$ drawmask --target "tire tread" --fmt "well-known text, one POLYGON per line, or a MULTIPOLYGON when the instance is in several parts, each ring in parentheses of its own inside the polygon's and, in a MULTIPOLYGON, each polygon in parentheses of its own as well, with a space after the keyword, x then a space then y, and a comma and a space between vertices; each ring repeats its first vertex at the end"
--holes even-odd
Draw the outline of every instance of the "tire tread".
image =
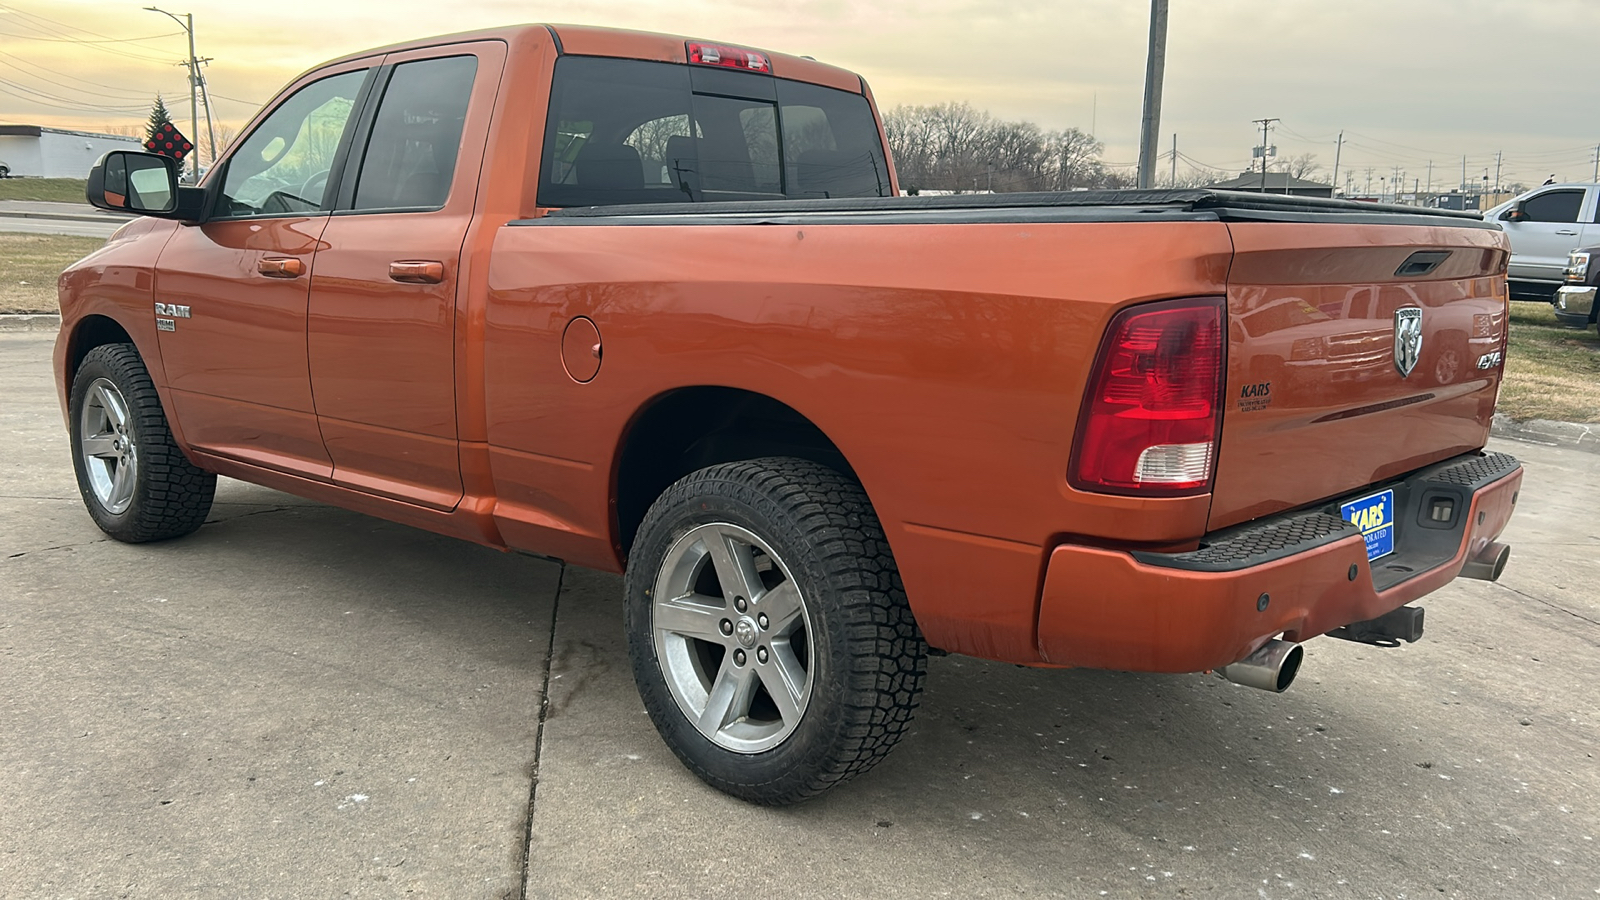
POLYGON ((133 544, 169 539, 190 534, 204 524, 214 498, 216 475, 194 465, 177 445, 161 405, 159 394, 137 350, 130 344, 105 344, 91 350, 85 357, 73 382, 73 411, 74 462, 82 497, 97 525, 112 538, 133 544), (88 485, 76 444, 82 382, 95 375, 96 369, 104 369, 105 376, 123 392, 133 419, 138 446, 140 486, 127 512, 117 516, 103 510, 88 485))
MULTIPOLYGON (((843 474, 814 462, 789 457, 771 457, 713 465, 684 477, 667 489, 648 512, 640 533, 663 526, 657 518, 709 496, 751 502, 762 515, 775 520, 788 519, 811 547, 834 604, 829 611, 843 622, 845 662, 837 673, 836 702, 822 705, 839 719, 824 730, 836 737, 830 744, 810 749, 803 764, 770 779, 743 779, 719 766, 713 771, 665 737, 684 764, 700 778, 734 796, 765 805, 786 805, 808 799, 867 771, 884 759, 909 729, 925 678, 928 652, 913 615, 882 527, 861 485, 843 474)), ((641 572, 629 565, 627 594, 634 596, 639 578, 654 579, 654 572, 641 572)), ((651 709, 660 725, 659 715, 678 711, 651 709)))

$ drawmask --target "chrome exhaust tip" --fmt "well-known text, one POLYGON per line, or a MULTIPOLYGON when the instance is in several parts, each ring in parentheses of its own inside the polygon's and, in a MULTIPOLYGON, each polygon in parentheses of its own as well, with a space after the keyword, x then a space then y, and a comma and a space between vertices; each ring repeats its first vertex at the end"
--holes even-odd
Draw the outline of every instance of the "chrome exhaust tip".
POLYGON ((1277 693, 1285 691, 1295 679, 1303 659, 1303 649, 1299 644, 1272 638, 1244 659, 1216 670, 1221 677, 1233 683, 1277 693))
POLYGON ((1500 577, 1507 563, 1511 549, 1509 545, 1491 541, 1481 552, 1464 564, 1460 576, 1493 582, 1500 577))

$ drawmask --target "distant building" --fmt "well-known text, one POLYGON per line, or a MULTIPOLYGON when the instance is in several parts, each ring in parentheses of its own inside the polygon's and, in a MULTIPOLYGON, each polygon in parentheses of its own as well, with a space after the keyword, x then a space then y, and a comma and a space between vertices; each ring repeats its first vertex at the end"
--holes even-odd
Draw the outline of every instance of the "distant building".
POLYGON ((1333 194, 1333 185, 1294 177, 1284 172, 1266 172, 1264 185, 1262 172, 1246 172, 1236 178, 1205 186, 1209 189, 1271 193, 1301 196, 1331 198, 1333 194))
POLYGON ((51 177, 84 178, 94 163, 106 152, 114 149, 139 150, 143 148, 138 138, 26 125, 0 125, 0 163, 8 167, 10 177, 51 177))

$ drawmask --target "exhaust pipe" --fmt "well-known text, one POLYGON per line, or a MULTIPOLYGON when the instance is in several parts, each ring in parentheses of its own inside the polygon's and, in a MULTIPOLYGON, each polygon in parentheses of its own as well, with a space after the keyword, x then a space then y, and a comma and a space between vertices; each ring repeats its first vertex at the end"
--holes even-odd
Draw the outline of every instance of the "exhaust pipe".
POLYGON ((1473 558, 1468 560, 1461 571, 1460 576, 1494 582, 1500 577, 1508 561, 1511 547, 1497 542, 1491 542, 1473 558))
POLYGON ((1219 675, 1230 682, 1263 690, 1280 693, 1287 689, 1294 680, 1303 659, 1303 648, 1298 644, 1278 639, 1271 639, 1244 659, 1216 670, 1219 675))

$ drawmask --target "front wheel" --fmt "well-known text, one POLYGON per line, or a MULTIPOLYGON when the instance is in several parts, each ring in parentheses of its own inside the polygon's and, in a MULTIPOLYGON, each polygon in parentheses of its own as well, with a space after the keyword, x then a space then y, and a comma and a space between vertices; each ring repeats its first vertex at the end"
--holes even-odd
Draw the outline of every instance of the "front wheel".
POLYGON ((100 529, 117 540, 134 543, 166 539, 192 533, 204 523, 214 496, 216 476, 193 465, 176 445, 149 374, 134 347, 125 343, 97 346, 86 355, 74 379, 70 405, 71 438, 75 472, 85 506, 100 529))
POLYGON ((640 528, 627 566, 625 622, 634 674, 645 708, 666 743, 689 769, 712 786, 741 799, 772 806, 799 802, 866 771, 886 756, 908 728, 925 676, 927 649, 914 622, 880 524, 859 484, 821 465, 792 458, 768 458, 708 467, 677 481, 651 506, 640 528))

